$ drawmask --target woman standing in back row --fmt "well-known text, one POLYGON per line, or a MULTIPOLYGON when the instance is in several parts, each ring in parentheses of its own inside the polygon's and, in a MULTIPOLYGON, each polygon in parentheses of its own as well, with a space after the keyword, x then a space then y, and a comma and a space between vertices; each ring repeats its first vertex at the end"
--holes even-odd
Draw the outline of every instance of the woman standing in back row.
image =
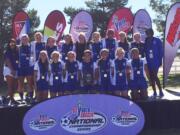
POLYGON ((150 28, 151 29, 147 29, 146 32, 147 37, 145 41, 145 51, 147 62, 148 67, 149 71, 150 79, 153 90, 154 91, 153 96, 156 97, 157 95, 156 88, 156 84, 159 90, 159 96, 162 97, 164 96, 160 82, 160 81, 158 77, 158 71, 161 65, 162 65, 163 51, 162 44, 161 40, 155 37, 154 36, 154 31, 150 28))

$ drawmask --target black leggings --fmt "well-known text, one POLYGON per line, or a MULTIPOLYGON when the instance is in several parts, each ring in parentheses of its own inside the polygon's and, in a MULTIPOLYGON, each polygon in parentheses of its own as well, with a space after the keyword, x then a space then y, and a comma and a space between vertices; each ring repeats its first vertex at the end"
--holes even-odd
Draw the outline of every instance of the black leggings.
POLYGON ((158 88, 161 92, 162 89, 159 78, 158 77, 158 70, 149 70, 149 74, 152 87, 153 91, 156 92, 156 84, 158 88))

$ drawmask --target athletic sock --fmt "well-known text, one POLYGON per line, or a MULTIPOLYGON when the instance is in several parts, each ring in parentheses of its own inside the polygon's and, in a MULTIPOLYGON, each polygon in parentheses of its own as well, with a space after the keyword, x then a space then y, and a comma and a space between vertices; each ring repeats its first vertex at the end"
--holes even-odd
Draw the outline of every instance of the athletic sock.
POLYGON ((19 95, 21 99, 22 101, 23 99, 23 97, 24 93, 22 92, 20 92, 19 95))
POLYGON ((28 95, 29 97, 33 98, 33 92, 29 92, 28 95))

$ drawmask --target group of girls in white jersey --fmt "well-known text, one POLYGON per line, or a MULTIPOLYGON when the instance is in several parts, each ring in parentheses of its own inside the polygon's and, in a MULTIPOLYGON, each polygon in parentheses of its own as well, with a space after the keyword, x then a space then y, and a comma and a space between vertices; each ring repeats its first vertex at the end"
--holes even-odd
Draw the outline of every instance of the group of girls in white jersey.
POLYGON ((64 35, 63 43, 61 40, 61 44, 56 43, 56 39, 53 37, 48 37, 47 42, 43 42, 43 37, 40 32, 36 32, 34 36, 34 41, 30 42, 29 36, 26 34, 21 35, 20 45, 16 45, 16 41, 12 38, 9 42, 5 54, 5 58, 4 75, 7 81, 8 87, 8 97, 14 102, 14 91, 16 88, 22 101, 25 97, 31 98, 35 97, 38 102, 52 97, 68 94, 87 93, 104 93, 113 94, 127 98, 130 98, 129 91, 131 89, 131 98, 136 100, 139 99, 145 99, 148 97, 147 90, 148 85, 146 79, 148 75, 148 71, 144 49, 144 43, 142 42, 140 33, 136 33, 133 35, 134 39, 131 45, 128 43, 126 33, 121 31, 119 34, 119 40, 114 39, 114 30, 110 29, 107 32, 106 37, 102 39, 99 32, 94 32, 92 35, 92 40, 87 43, 84 32, 79 34, 79 40, 74 43, 71 34, 64 35), (26 96, 24 96, 25 88, 25 79, 28 85, 26 96))

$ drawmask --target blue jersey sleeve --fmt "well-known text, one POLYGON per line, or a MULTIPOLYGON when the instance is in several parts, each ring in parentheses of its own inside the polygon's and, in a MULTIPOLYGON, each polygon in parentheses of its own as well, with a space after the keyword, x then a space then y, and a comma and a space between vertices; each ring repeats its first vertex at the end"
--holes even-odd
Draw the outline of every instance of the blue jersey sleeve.
POLYGON ((160 51, 156 54, 159 54, 158 61, 159 59, 159 66, 163 65, 162 64, 163 52, 163 48, 162 41, 159 39, 157 39, 158 44, 157 42, 158 49, 156 50, 160 51))

